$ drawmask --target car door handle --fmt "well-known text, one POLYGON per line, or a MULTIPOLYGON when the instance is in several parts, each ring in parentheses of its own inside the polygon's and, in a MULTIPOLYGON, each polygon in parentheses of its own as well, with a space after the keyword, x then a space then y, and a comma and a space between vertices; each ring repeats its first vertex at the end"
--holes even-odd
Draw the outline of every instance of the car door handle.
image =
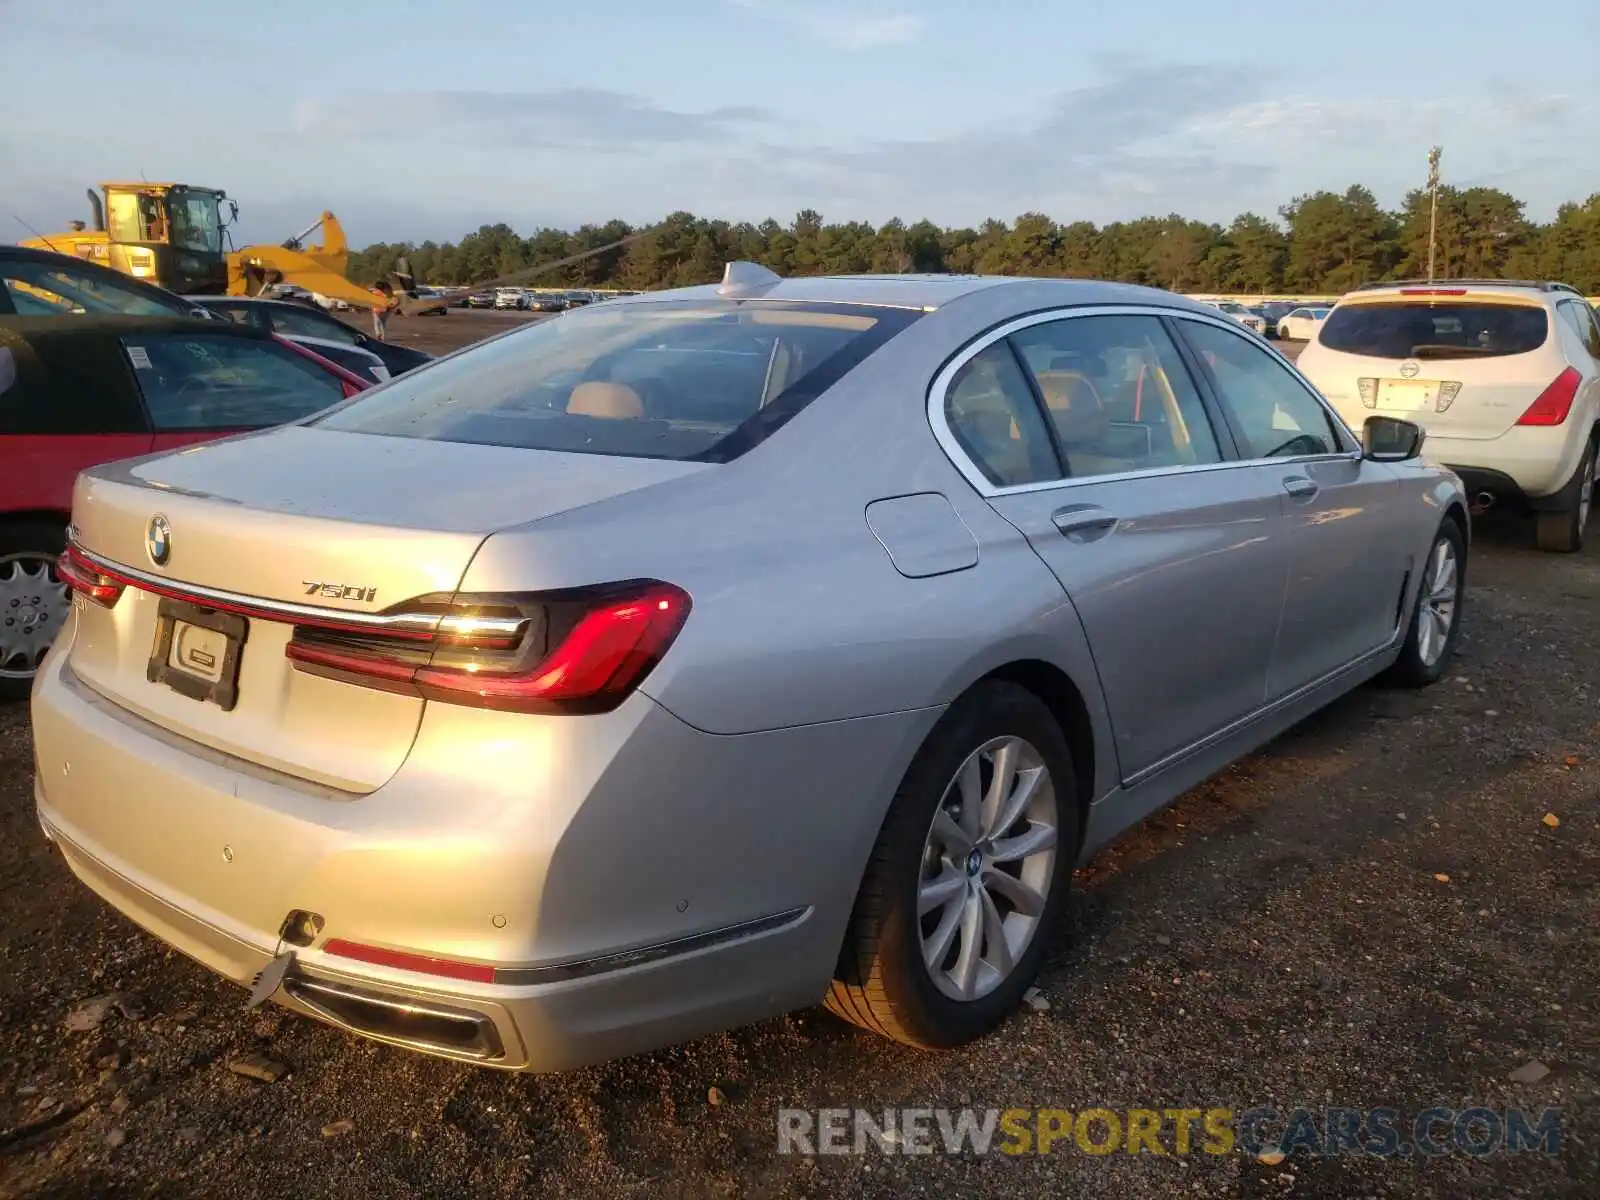
POLYGON ((1084 504, 1067 506, 1054 512, 1051 518, 1054 525, 1063 536, 1069 536, 1109 532, 1117 523, 1117 516, 1097 506, 1084 504))
POLYGON ((1319 485, 1309 478, 1299 476, 1291 476, 1283 480, 1283 487, 1290 497, 1297 499, 1309 499, 1315 496, 1319 490, 1319 485))

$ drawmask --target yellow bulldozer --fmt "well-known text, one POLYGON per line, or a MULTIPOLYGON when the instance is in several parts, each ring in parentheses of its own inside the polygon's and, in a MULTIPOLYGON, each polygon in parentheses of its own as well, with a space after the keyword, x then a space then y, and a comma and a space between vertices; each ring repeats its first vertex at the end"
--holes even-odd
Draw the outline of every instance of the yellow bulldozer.
MULTIPOLYGON (((346 278, 349 247, 335 214, 325 211, 310 228, 278 245, 253 245, 233 250, 227 229, 237 219, 238 205, 219 189, 180 184, 140 182, 104 182, 100 192, 88 190, 92 222, 74 221, 69 232, 34 237, 21 244, 78 256, 185 295, 223 294, 256 295, 273 284, 288 284, 361 309, 373 307, 373 293, 346 278), (320 228, 322 244, 304 244, 320 228)), ((417 315, 443 306, 440 300, 409 295, 408 281, 400 280, 397 289, 402 314, 417 315)))

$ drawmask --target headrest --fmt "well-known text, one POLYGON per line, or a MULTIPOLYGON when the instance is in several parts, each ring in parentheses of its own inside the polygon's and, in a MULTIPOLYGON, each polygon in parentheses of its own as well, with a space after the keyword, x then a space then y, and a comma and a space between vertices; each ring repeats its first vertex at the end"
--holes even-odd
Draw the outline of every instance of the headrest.
POLYGON ((609 382, 592 381, 579 384, 573 389, 567 405, 567 413, 605 419, 642 419, 645 414, 643 403, 638 393, 626 385, 609 382))
POLYGON ((1040 390, 1063 444, 1069 445, 1095 441, 1109 426, 1109 418, 1104 411, 1099 395, 1090 379, 1079 371, 1053 371, 1037 372, 1036 377, 1040 390))

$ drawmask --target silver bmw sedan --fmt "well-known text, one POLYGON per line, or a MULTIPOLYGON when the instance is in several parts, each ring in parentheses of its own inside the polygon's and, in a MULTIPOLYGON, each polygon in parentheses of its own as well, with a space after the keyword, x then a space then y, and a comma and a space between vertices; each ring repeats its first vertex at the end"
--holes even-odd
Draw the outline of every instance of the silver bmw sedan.
POLYGON ((72 617, 36 678, 32 699, 40 824, 82 881, 146 929, 252 992, 355 1033, 487 1066, 545 1071, 646 1050, 821 1002, 860 1026, 922 1048, 958 1046, 1002 1022, 1057 945, 1072 868, 1128 827, 1349 689, 1379 674, 1420 686, 1443 673, 1458 635, 1470 521, 1460 480, 1423 460, 1417 426, 1377 415, 1352 431, 1283 357, 1218 311, 1161 291, 1084 281, 907 276, 781 279, 752 264, 731 264, 721 285, 615 299, 453 354, 295 425, 89 470, 78 481, 62 574, 73 590, 72 617))

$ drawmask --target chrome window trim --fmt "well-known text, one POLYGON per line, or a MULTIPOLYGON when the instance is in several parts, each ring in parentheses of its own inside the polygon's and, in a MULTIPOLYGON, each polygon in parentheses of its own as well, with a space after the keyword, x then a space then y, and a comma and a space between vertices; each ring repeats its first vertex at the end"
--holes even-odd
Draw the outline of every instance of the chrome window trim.
MULTIPOLYGON (((966 363, 1000 340, 1032 326, 1075 318, 1114 315, 1135 315, 1187 320, 1212 325, 1254 345, 1258 339, 1229 318, 1177 307, 1107 304, 1051 309, 1014 318, 996 326, 964 345, 939 371, 929 388, 926 414, 934 437, 955 468, 982 497, 991 498, 1141 478, 1155 478, 1270 465, 1274 466, 1334 461, 1358 461, 1363 456, 1361 450, 1291 457, 1243 459, 1226 459, 1213 463, 1187 464, 1055 479, 1015 485, 993 485, 958 442, 946 419, 945 405, 950 384, 966 363)), ((1283 364, 1333 421, 1359 447, 1361 442, 1314 387, 1286 359, 1269 345, 1257 346, 1283 364)))

